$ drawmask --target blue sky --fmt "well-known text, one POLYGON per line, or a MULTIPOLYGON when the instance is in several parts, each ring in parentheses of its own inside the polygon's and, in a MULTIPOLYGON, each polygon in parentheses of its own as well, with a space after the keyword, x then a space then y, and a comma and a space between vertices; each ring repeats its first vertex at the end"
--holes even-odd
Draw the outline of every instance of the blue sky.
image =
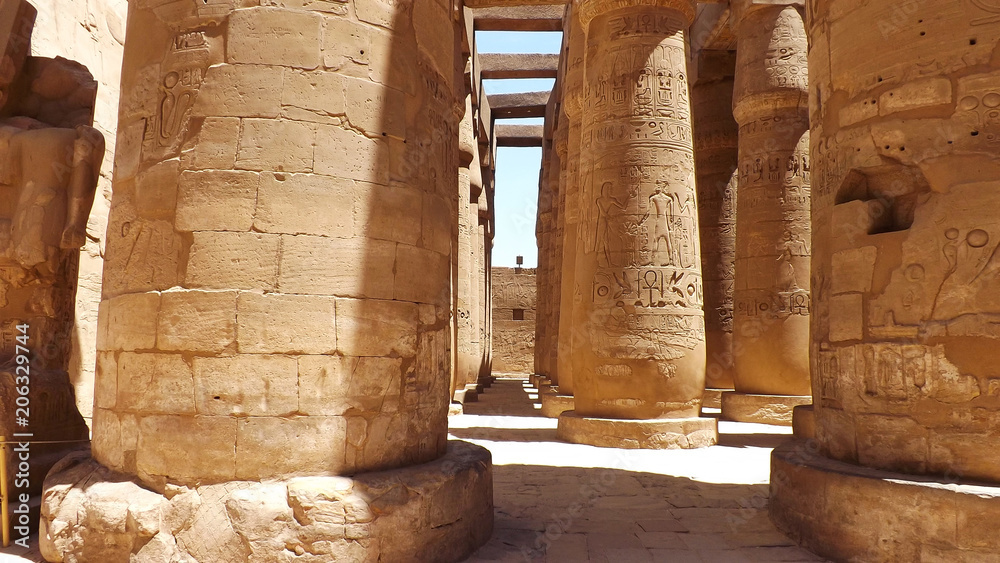
MULTIPOLYGON (((539 171, 541 163, 541 148, 499 148, 497 159, 496 190, 496 234, 494 242, 493 266, 512 267, 516 265, 516 256, 524 255, 524 267, 533 267, 537 266, 537 250, 535 238, 535 225, 539 171)), ((478 51, 482 53, 559 53, 562 37, 561 32, 485 32, 479 31, 476 38, 478 51)), ((484 86, 488 94, 552 90, 554 80, 521 79, 517 80, 484 80, 484 86)), ((542 123, 542 119, 504 120, 498 123, 542 123)))

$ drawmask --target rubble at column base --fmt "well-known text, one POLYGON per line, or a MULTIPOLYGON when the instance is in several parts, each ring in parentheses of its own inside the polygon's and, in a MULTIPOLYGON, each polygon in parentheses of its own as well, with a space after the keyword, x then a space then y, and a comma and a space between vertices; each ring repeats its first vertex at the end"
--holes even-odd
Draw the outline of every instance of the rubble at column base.
POLYGON ((416 560, 443 563, 461 561, 491 537, 493 522, 492 458, 488 450, 466 442, 450 441, 447 454, 431 463, 349 477, 329 476, 293 477, 280 481, 254 482, 229 482, 192 488, 168 487, 165 495, 152 491, 128 476, 109 470, 85 453, 73 454, 55 466, 45 481, 40 536, 41 551, 49 562, 78 562, 127 563, 131 561, 197 562, 218 561, 325 563, 331 561, 371 562, 416 560))
POLYGON ((735 392, 723 392, 721 406, 723 420, 788 426, 792 426, 793 407, 812 404, 811 396, 795 396, 750 394, 735 392))
POLYGON ((540 395, 541 401, 541 409, 540 411, 542 415, 551 418, 558 418, 564 412, 575 409, 573 395, 562 395, 557 392, 545 393, 540 395))
POLYGON ((557 438, 568 442, 602 447, 632 449, 690 449, 706 447, 716 444, 718 440, 717 420, 713 418, 693 418, 638 420, 593 418, 582 416, 573 411, 566 411, 559 416, 557 432, 557 438))
POLYGON ((995 523, 1000 517, 1000 487, 949 483, 939 480, 882 471, 833 460, 816 454, 816 442, 793 439, 776 448, 772 454, 769 515, 777 527, 802 546, 823 557, 838 561, 994 561, 1000 545, 995 523))

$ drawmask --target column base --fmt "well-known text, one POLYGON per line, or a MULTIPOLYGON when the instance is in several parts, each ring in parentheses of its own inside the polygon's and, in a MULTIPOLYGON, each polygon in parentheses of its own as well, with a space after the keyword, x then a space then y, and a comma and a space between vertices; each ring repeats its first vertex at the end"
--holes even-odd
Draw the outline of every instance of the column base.
POLYGON ((702 408, 709 408, 722 409, 722 396, 724 392, 733 391, 730 389, 718 389, 708 388, 703 392, 702 408))
POLYGON ((194 488, 168 487, 164 496, 123 475, 107 469, 85 453, 71 455, 56 465, 45 480, 40 531, 40 548, 47 561, 98 561, 110 563, 142 561, 269 562, 325 563, 331 561, 460 561, 491 538, 493 524, 492 456, 488 450, 466 442, 452 440, 444 457, 427 464, 348 477, 291 477, 282 481, 225 483, 194 488))
POLYGON ((721 407, 723 420, 788 426, 792 426, 792 419, 793 407, 812 404, 811 396, 793 396, 748 394, 732 391, 722 393, 721 407))
POLYGON ((551 418, 558 418, 564 411, 570 411, 574 409, 574 397, 571 395, 561 395, 557 393, 546 393, 541 395, 541 415, 551 418))
POLYGON ((558 417, 557 438, 568 442, 602 447, 632 449, 692 449, 706 447, 716 444, 718 440, 717 418, 691 418, 640 420, 593 418, 580 415, 573 411, 565 411, 558 417))
POLYGON ((1000 516, 1000 487, 949 483, 939 480, 877 470, 832 460, 818 454, 808 441, 793 439, 774 449, 772 456, 769 511, 772 521, 785 533, 804 547, 825 558, 838 561, 995 561, 1000 548, 1000 534, 996 534, 996 523, 1000 516))
POLYGON ((464 405, 459 402, 452 402, 449 406, 449 416, 455 416, 464 414, 464 405))
POLYGON ((533 387, 538 388, 543 382, 547 382, 551 385, 551 380, 546 376, 538 374, 534 374, 529 377, 529 381, 533 387))
POLYGON ((793 409, 793 434, 796 438, 805 439, 816 439, 815 414, 813 404, 811 404, 796 406, 793 409))

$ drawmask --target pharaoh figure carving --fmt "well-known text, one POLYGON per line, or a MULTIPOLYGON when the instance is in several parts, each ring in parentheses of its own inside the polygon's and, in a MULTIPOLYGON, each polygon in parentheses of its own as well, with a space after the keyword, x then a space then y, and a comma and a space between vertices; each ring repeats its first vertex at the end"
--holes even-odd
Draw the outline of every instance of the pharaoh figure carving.
MULTIPOLYGON (((5 408, 14 408, 15 374, 30 377, 31 427, 13 429, 14 413, 5 413, 0 428, 7 437, 14 432, 32 432, 36 440, 63 440, 86 439, 89 431, 75 406, 74 392, 67 373, 72 336, 79 250, 85 243, 87 221, 91 210, 105 148, 103 135, 92 127, 97 85, 87 69, 69 60, 27 57, 35 11, 27 2, 9 1, 0 4, 0 20, 10 26, 0 30, 0 44, 4 47, 0 81, 0 380, 5 408), (17 351, 24 355, 31 361, 15 370, 17 351), (27 327, 27 341, 16 339, 23 334, 19 327, 27 327)), ((39 491, 45 472, 61 455, 63 446, 41 446, 32 459, 34 476, 30 489, 39 491)))

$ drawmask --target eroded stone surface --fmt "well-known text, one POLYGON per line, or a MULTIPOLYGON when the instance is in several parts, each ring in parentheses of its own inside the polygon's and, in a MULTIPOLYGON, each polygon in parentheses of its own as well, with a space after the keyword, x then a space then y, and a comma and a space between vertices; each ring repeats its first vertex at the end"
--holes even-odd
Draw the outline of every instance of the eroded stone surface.
POLYGON ((812 401, 810 396, 768 395, 748 394, 736 392, 723 392, 721 400, 722 416, 728 420, 787 426, 792 426, 794 408, 801 405, 809 405, 812 401))
POLYGON ((135 561, 302 561, 306 562, 407 560, 459 561, 490 537, 493 518, 491 461, 489 451, 465 442, 452 441, 446 455, 430 463, 381 473, 368 473, 353 477, 301 477, 268 482, 242 481, 188 488, 175 486, 161 494, 150 490, 136 479, 106 469, 84 453, 71 455, 56 466, 47 478, 40 540, 42 553, 48 560, 69 563, 93 561, 112 563, 135 561))
POLYGON ((717 421, 713 418, 686 418, 643 420, 628 420, 587 417, 574 411, 565 411, 559 417, 559 425, 557 433, 560 439, 570 442, 605 447, 633 449, 690 449, 707 447, 717 443, 717 421))

